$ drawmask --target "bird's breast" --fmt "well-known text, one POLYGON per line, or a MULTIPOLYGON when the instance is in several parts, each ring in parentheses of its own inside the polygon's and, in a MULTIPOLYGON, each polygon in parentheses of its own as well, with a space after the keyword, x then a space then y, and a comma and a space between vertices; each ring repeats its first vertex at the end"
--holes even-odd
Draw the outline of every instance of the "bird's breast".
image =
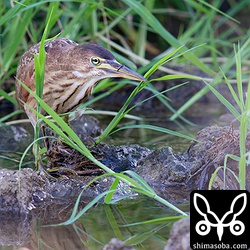
POLYGON ((65 113, 70 111, 73 110, 88 97, 89 97, 92 91, 95 84, 95 80, 91 80, 86 83, 75 81, 71 83, 64 83, 63 87, 59 89, 63 91, 61 91, 54 93, 53 94, 54 98, 54 103, 53 105, 57 113, 65 113))

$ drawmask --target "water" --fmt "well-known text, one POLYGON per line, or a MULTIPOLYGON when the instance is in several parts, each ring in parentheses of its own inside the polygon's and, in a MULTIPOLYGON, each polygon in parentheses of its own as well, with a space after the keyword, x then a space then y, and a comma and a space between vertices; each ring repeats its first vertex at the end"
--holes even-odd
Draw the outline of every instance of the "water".
POLYGON ((73 224, 65 226, 47 226, 49 225, 56 224, 69 218, 71 211, 71 207, 64 207, 57 215, 53 213, 56 209, 53 205, 44 210, 38 217, 28 218, 13 217, 8 220, 1 219, 2 230, 7 231, 12 228, 9 232, 9 237, 4 234, 0 234, 0 249, 5 250, 10 249, 9 244, 16 247, 25 247, 28 249, 70 249, 74 250, 83 249, 102 249, 104 245, 108 243, 114 237, 126 242, 128 245, 132 245, 139 249, 163 249, 165 245, 173 222, 164 222, 133 226, 128 224, 150 220, 157 218, 165 217, 173 215, 174 213, 150 199, 136 197, 137 199, 123 201, 119 204, 110 205, 98 204, 73 224))

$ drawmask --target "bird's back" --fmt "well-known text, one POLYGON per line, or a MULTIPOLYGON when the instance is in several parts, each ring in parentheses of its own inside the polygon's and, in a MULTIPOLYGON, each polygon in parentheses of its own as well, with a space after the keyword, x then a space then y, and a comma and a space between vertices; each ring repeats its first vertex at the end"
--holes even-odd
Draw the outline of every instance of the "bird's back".
MULTIPOLYGON (((22 101, 26 103, 29 96, 29 92, 24 89, 19 82, 20 81, 23 83, 33 91, 35 91, 35 80, 34 59, 34 55, 39 55, 40 43, 38 43, 25 52, 21 57, 18 65, 16 77, 19 81, 16 81, 16 96, 19 104, 22 109, 23 105, 22 101)), ((65 52, 78 44, 68 39, 64 38, 57 38, 54 40, 46 43, 44 47, 45 47, 45 50, 47 59, 53 58, 54 59, 59 55, 67 53, 65 52)))

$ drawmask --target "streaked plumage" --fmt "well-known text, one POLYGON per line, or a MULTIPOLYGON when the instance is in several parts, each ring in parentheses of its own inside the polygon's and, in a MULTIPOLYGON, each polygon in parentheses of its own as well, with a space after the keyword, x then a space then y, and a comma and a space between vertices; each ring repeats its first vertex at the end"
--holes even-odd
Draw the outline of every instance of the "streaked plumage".
MULTIPOLYGON (((138 81, 145 80, 142 76, 117 62, 111 52, 101 46, 94 44, 84 44, 80 45, 68 39, 62 38, 58 38, 45 44, 46 57, 43 99, 51 108, 59 114, 68 112, 74 109, 90 95, 95 84, 102 79, 112 77, 120 77, 138 81)), ((19 63, 16 77, 33 91, 35 92, 34 54, 38 54, 40 45, 38 44, 33 46, 26 52, 22 56, 19 63)), ((36 115, 24 104, 27 104, 36 109, 36 101, 32 95, 22 87, 18 80, 16 83, 16 97, 19 103, 20 107, 24 109, 33 125, 36 125, 36 115)))

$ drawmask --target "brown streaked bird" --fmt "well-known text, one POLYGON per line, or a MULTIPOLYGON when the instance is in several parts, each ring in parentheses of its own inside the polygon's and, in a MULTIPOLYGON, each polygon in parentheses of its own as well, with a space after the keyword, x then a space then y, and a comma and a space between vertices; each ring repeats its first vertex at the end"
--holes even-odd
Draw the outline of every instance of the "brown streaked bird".
MULTIPOLYGON (((57 38, 45 44, 46 57, 43 94, 43 100, 58 114, 66 113, 73 110, 89 96, 97 82, 105 78, 111 78, 115 77, 124 78, 137 81, 144 81, 145 79, 139 74, 117 62, 111 52, 99 45, 95 44, 83 44, 79 45, 73 41, 65 38, 57 38)), ((33 46, 26 52, 22 56, 19 63, 16 77, 35 93, 35 82, 34 55, 39 53, 40 43, 33 46)), ((34 127, 36 123, 36 115, 28 107, 36 108, 36 100, 30 93, 23 88, 17 80, 16 85, 16 98, 21 108, 25 111, 34 127)))

